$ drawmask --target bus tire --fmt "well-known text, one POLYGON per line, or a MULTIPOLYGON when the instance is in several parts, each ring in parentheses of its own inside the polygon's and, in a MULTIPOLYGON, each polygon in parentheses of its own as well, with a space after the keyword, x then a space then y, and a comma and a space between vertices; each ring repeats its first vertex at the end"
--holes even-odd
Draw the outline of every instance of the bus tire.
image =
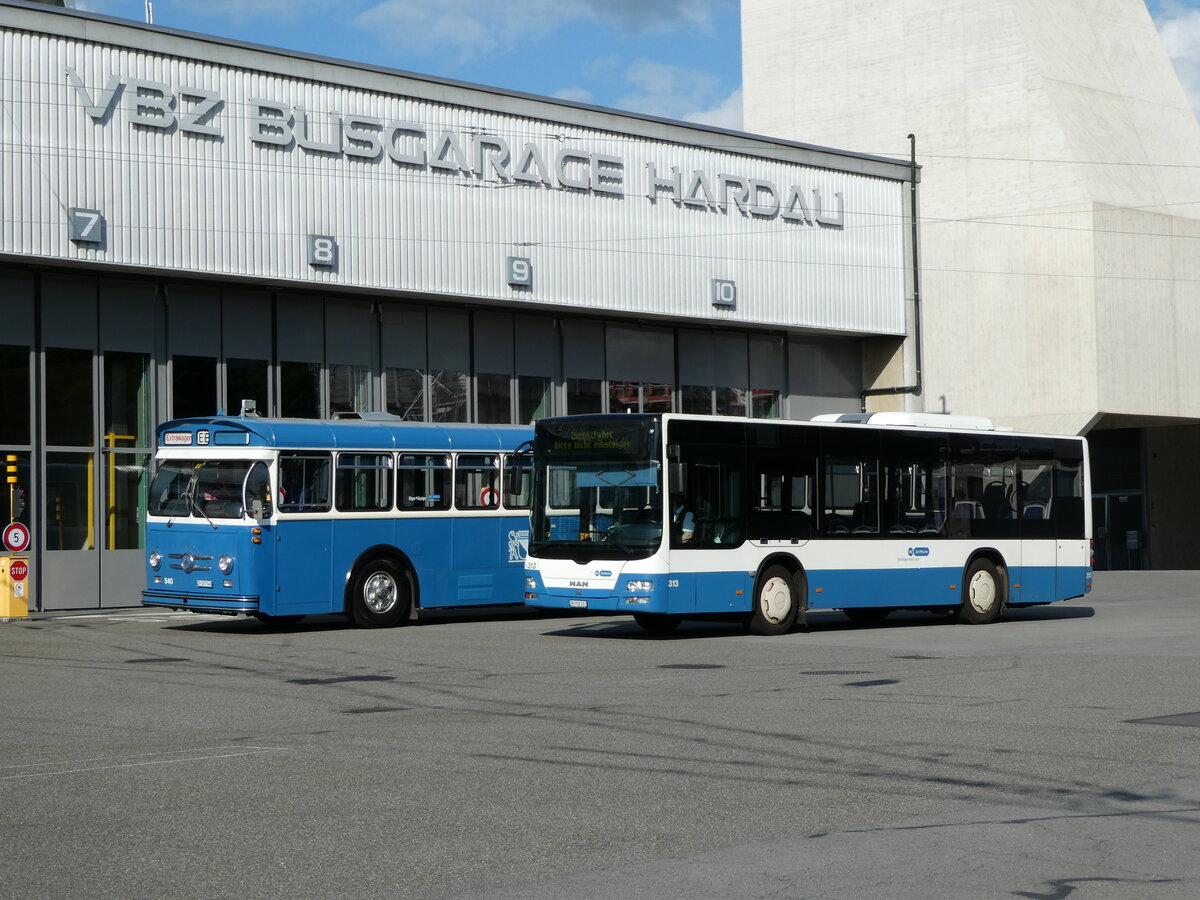
POLYGON ((632 613, 634 620, 642 629, 655 634, 664 634, 674 630, 682 620, 677 616, 653 613, 632 613))
POLYGON ((408 577, 394 561, 386 557, 380 557, 361 564, 353 581, 352 592, 349 603, 350 620, 359 627, 391 627, 401 624, 408 618, 411 600, 408 577))
POLYGON ((963 598, 958 617, 960 621, 971 624, 987 624, 997 619, 1002 608, 1004 596, 1004 580, 996 566, 988 559, 980 558, 975 560, 968 566, 963 582, 963 598))
POLYGON ((800 602, 793 574, 783 567, 776 565, 767 568, 761 573, 756 583, 752 611, 747 627, 752 633, 762 635, 777 635, 787 633, 796 622, 800 602))

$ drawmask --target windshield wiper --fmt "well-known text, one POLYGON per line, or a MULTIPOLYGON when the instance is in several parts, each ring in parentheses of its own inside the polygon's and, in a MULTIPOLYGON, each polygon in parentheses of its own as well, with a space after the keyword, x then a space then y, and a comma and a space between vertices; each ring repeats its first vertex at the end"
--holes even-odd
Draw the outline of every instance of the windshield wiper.
POLYGON ((188 493, 188 501, 190 505, 199 515, 203 517, 215 531, 219 528, 211 519, 201 505, 196 501, 194 492, 188 493))
POLYGON ((201 505, 196 499, 196 489, 198 485, 199 474, 202 467, 198 465, 194 470, 187 486, 181 495, 185 502, 187 508, 193 510, 198 514, 203 517, 215 531, 218 527, 211 519, 201 505))
POLYGON ((630 548, 621 538, 618 532, 620 525, 613 525, 605 534, 602 542, 615 544, 620 551, 627 555, 631 554, 630 548))

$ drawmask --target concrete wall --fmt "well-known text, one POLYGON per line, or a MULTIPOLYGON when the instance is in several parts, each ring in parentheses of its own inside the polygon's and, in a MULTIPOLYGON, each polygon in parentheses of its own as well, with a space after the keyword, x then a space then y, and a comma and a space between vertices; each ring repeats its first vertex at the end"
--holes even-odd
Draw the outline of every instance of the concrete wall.
POLYGON ((922 172, 920 207, 927 409, 980 414, 1023 428, 1082 432, 1104 412, 1200 418, 1200 378, 1189 357, 1200 329, 1200 289, 1193 246, 1200 218, 1200 131, 1142 0, 958 0, 900 0, 884 5, 868 0, 742 0, 746 129, 893 156, 904 153, 907 133, 915 133, 922 172))

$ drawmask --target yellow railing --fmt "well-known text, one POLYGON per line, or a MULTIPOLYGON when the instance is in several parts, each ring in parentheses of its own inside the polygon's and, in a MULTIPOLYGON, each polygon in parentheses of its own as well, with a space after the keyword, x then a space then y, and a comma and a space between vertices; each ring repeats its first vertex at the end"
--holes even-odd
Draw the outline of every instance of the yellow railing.
MULTIPOLYGON (((116 549, 116 520, 117 510, 115 502, 116 492, 116 456, 110 452, 107 457, 108 480, 107 533, 107 549, 116 549)), ((105 445, 110 451, 116 447, 116 441, 137 441, 137 435, 122 435, 109 432, 104 437, 105 445)), ((91 509, 92 495, 91 460, 89 460, 89 483, 88 487, 89 503, 91 509)), ((92 527, 89 520, 88 549, 92 549, 95 545, 93 540, 92 527)))

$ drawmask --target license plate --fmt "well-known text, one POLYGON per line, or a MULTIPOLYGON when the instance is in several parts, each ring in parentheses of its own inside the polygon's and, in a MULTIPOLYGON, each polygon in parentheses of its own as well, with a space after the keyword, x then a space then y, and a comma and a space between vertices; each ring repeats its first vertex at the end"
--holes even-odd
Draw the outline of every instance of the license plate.
POLYGON ((207 580, 199 579, 196 583, 197 587, 202 588, 213 588, 213 580, 207 580))
POLYGON ((568 602, 571 608, 588 608, 588 601, 585 599, 572 599, 568 602))

